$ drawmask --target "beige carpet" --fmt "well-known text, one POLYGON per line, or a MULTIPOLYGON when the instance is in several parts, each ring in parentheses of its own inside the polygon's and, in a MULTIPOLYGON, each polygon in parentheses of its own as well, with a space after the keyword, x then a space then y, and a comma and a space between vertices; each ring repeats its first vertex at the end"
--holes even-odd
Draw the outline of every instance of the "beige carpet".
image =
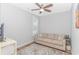
POLYGON ((69 54, 64 52, 51 48, 41 45, 37 44, 33 43, 35 44, 32 44, 29 46, 22 49, 18 51, 18 55, 67 55, 69 54))

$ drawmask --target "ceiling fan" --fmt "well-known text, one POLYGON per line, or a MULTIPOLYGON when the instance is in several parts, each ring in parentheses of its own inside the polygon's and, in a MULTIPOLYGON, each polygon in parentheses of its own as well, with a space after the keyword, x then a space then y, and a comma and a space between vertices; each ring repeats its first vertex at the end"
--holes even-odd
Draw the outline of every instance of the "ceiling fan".
POLYGON ((54 6, 52 5, 54 4, 43 5, 45 4, 34 3, 39 7, 35 9, 32 9, 30 10, 35 11, 39 10, 40 15, 43 11, 50 12, 51 12, 51 10, 47 8, 54 6))

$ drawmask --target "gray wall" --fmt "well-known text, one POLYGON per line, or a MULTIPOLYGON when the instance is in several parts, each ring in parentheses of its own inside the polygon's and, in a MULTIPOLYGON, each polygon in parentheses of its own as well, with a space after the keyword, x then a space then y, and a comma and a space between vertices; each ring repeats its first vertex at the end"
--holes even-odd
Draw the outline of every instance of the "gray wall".
POLYGON ((12 39, 16 40, 18 44, 18 46, 23 45, 25 42, 25 44, 31 41, 32 41, 32 14, 29 13, 16 7, 11 5, 12 4, 2 4, 1 8, 2 6, 1 11, 1 21, 2 19, 5 24, 5 36, 12 39))
POLYGON ((47 33, 51 33, 64 34, 71 34, 71 26, 72 26, 71 22, 72 22, 71 16, 71 12, 70 11, 66 11, 66 12, 55 13, 50 15, 45 16, 41 16, 40 19, 40 33, 45 33, 43 32, 47 33))
POLYGON ((1 3, 0 5, 0 24, 1 22, 1 3))
POLYGON ((33 16, 32 19, 33 24, 32 27, 32 33, 34 37, 36 34, 38 34, 39 30, 39 25, 38 27, 39 23, 39 17, 37 16, 33 16))
POLYGON ((79 28, 76 28, 75 26, 76 18, 75 13, 77 9, 79 10, 78 7, 79 9, 79 4, 75 3, 77 4, 73 4, 72 15, 73 19, 72 24, 72 54, 78 54, 79 56, 79 28))

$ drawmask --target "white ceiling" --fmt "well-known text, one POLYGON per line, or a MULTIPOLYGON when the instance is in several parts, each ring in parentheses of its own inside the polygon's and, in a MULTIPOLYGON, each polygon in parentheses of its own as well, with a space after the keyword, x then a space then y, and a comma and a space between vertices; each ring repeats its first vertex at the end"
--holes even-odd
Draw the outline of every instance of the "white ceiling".
MULTIPOLYGON (((46 15, 54 13, 62 12, 66 11, 71 10, 71 8, 72 4, 70 3, 55 3, 54 2, 53 7, 48 8, 52 10, 52 12, 48 13, 49 12, 44 12, 40 14, 39 15, 39 11, 31 11, 31 9, 34 9, 39 8, 33 3, 25 3, 27 4, 23 3, 15 3, 17 4, 13 4, 13 5, 22 9, 31 13, 39 16, 46 15)), ((46 6, 46 3, 45 4, 46 6)))

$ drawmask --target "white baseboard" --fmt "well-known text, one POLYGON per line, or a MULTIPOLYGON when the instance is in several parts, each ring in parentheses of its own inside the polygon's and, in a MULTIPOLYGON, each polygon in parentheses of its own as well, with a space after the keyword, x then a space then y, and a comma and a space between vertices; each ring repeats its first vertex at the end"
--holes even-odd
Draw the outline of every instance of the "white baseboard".
POLYGON ((17 48, 19 48, 25 45, 27 45, 34 42, 34 40, 31 40, 18 46, 17 48))

